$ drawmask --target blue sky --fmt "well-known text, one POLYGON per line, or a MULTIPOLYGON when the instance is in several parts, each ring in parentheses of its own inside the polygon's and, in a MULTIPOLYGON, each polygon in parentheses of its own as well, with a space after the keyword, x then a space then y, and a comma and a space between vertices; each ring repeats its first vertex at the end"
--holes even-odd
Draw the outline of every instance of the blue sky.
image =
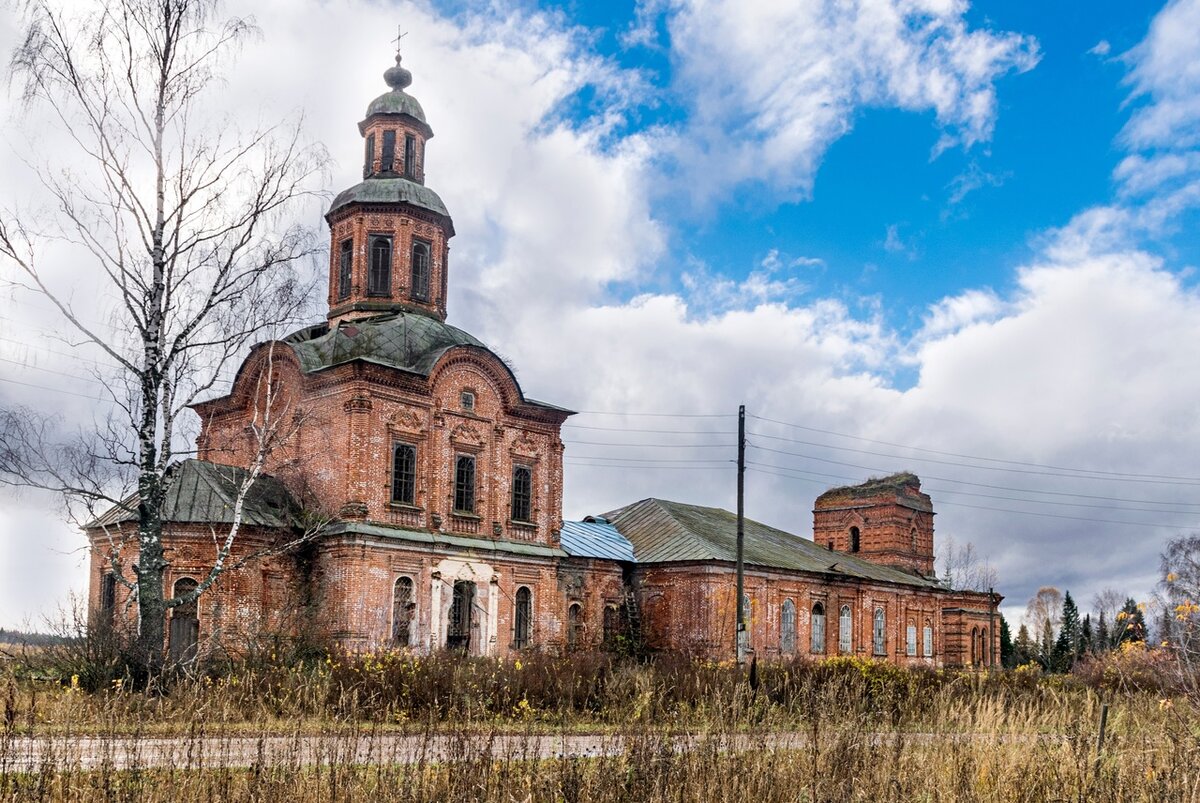
MULTIPOLYGON (((572 519, 652 496, 730 508, 734 501, 726 434, 739 403, 755 415, 748 511, 752 517, 805 536, 811 532, 811 500, 827 487, 905 468, 921 474, 938 510, 937 542, 970 543, 996 567, 1011 615, 1043 584, 1068 589, 1084 604, 1106 586, 1145 600, 1155 591, 1159 552, 1168 537, 1200 529, 1200 414, 1200 302, 1195 267, 1200 261, 1200 2, 1054 4, 952 0, 794 0, 623 0, 619 2, 231 0, 229 12, 256 15, 263 36, 247 46, 214 109, 239 122, 304 113, 306 137, 326 146, 335 162, 319 191, 334 193, 360 180, 358 120, 382 84, 397 23, 407 30, 403 57, 436 136, 429 144, 426 179, 454 215, 448 318, 511 359, 527 394, 583 411, 567 429, 565 516, 572 519)), ((29 495, 0 497, 0 626, 52 609, 83 582, 80 538, 51 503, 29 495)), ((43 304, 11 303, 0 315, 0 402, 50 406, 69 420, 91 418, 86 396, 95 393, 77 362, 98 359, 30 333, 53 334, 43 304)), ((64 147, 62 130, 20 107, 11 95, 0 99, 3 141, 19 156, 64 147)), ((17 157, 0 162, 0 209, 37 201, 39 185, 17 157)), ((86 262, 62 260, 57 279, 96 305, 96 319, 117 310, 101 291, 88 296, 86 262)), ((0 50, 16 41, 11 19, 0 17, 0 50)), ((319 203, 301 220, 325 236, 319 203)))

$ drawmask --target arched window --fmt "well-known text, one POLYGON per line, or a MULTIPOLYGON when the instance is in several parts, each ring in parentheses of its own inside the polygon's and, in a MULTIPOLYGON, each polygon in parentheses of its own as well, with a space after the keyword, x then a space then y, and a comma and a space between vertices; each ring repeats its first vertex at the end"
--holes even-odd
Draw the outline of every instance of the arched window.
POLYGON ((742 599, 743 621, 745 628, 745 642, 747 647, 751 645, 752 625, 752 615, 751 598, 744 594, 742 599))
POLYGON ((460 455, 456 457, 455 470, 455 482, 454 511, 464 513, 475 513, 475 457, 468 455, 460 455))
POLYGON ((840 610, 839 617, 839 652, 844 653, 851 653, 853 649, 852 632, 852 615, 850 605, 843 605, 840 610))
POLYGON ((530 522, 532 518, 531 504, 532 498, 532 470, 526 466, 515 466, 513 472, 511 510, 510 515, 512 520, 522 522, 530 522))
POLYGON ((906 627, 906 654, 909 656, 917 656, 917 627, 913 620, 909 620, 906 627))
POLYGON ((571 651, 577 650, 581 646, 582 640, 582 606, 578 603, 573 603, 568 607, 567 636, 567 648, 571 651))
POLYGON ((392 643, 396 646, 410 646, 413 616, 415 610, 414 589, 414 583, 410 577, 402 576, 395 581, 393 590, 392 613, 392 643))
POLYGON ((933 645, 933 630, 930 620, 926 619, 923 628, 923 657, 932 657, 934 652, 933 645))
POLYGON ((978 632, 977 628, 972 628, 971 634, 970 653, 970 664, 973 665, 977 664, 978 660, 977 646, 978 644, 978 632))
POLYGON ((411 296, 414 300, 427 301, 429 297, 430 275, 430 243, 414 239, 411 251, 411 296))
POLYGON ((385 296, 390 295, 391 285, 392 245, 391 238, 386 236, 376 236, 371 239, 370 254, 370 265, 368 279, 368 295, 385 296))
POLYGON ((859 552, 860 548, 860 532, 858 527, 850 527, 850 552, 855 553, 859 552))
POLYGON ((884 609, 881 607, 875 608, 873 624, 873 651, 875 655, 886 655, 886 622, 884 609))
POLYGON ((810 648, 812 653, 824 653, 825 649, 825 610, 823 605, 818 602, 813 605, 811 615, 811 644, 810 648))
POLYGON ((986 626, 980 630, 980 637, 979 650, 978 654, 980 663, 984 665, 990 665, 989 655, 990 651, 990 644, 988 638, 988 632, 986 626))
POLYGON ((410 134, 405 134, 404 164, 404 173, 407 178, 415 178, 416 174, 416 160, 415 158, 416 146, 415 138, 410 134))
POLYGON ((339 261, 338 290, 338 300, 345 299, 351 294, 352 286, 353 244, 352 239, 343 240, 340 246, 339 261))
POLYGON ((785 599, 782 606, 780 626, 780 648, 782 653, 790 654, 795 652, 796 638, 796 614, 794 602, 790 599, 785 599))
POLYGON ((100 586, 100 598, 99 603, 100 621, 105 625, 112 625, 116 604, 116 590, 117 582, 115 574, 110 571, 101 575, 100 586))
MULTIPOLYGON (((184 663, 192 660, 196 657, 198 645, 198 607, 196 598, 176 606, 171 609, 168 650, 171 663, 184 663)), ((173 597, 179 598, 194 592, 199 584, 195 579, 188 577, 177 579, 173 587, 173 597)))
POLYGON ((514 619, 514 648, 521 649, 528 647, 531 642, 532 608, 531 591, 528 587, 522 586, 516 591, 514 619))

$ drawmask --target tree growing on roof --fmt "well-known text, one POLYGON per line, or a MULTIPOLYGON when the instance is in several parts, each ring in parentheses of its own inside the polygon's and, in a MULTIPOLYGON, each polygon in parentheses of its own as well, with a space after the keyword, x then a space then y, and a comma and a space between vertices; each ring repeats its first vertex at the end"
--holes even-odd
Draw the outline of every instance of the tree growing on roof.
POLYGON ((140 625, 129 655, 135 667, 152 674, 162 666, 166 610, 194 600, 221 575, 239 529, 243 502, 262 472, 265 458, 296 429, 301 412, 278 400, 267 370, 258 391, 252 435, 257 446, 238 484, 232 524, 216 535, 213 572, 184 597, 164 598, 163 505, 173 461, 183 453, 184 410, 217 385, 228 364, 251 343, 302 315, 307 295, 300 268, 319 247, 308 229, 286 223, 326 163, 321 149, 303 144, 294 121, 243 132, 212 109, 221 66, 254 29, 245 19, 219 19, 215 0, 116 0, 81 9, 35 0, 22 7, 21 34, 10 66, 30 106, 48 111, 69 139, 70 159, 49 159, 38 175, 53 201, 52 211, 0 211, 0 262, 10 283, 51 303, 74 347, 85 346, 106 366, 95 375, 111 408, 96 428, 64 441, 51 417, 41 410, 9 409, 0 413, 0 482, 62 493, 75 517, 94 517, 99 507, 124 505, 137 515, 135 580, 127 581, 114 548, 113 571, 136 598, 140 625), (51 264, 64 255, 73 260, 71 276, 51 264), (97 310, 96 298, 114 299, 111 310, 97 310), (72 300, 80 284, 89 289, 81 305, 72 300), (96 324, 97 311, 110 323, 96 324))

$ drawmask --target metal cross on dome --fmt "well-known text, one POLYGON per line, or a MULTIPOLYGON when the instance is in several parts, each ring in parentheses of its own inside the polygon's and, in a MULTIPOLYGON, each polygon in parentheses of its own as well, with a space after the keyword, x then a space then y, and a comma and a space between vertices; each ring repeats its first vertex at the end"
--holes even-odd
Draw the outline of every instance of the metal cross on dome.
POLYGON ((401 41, 404 37, 408 35, 408 32, 401 32, 402 26, 398 25, 397 28, 398 36, 393 40, 396 45, 396 52, 398 57, 400 54, 400 47, 401 41))

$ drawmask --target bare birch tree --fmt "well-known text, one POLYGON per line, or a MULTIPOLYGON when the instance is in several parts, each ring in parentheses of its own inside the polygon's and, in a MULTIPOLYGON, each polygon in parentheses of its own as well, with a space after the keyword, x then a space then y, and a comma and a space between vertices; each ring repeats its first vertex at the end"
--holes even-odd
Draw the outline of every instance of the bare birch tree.
POLYGON ((960 544, 952 537, 947 537, 941 540, 939 551, 940 578, 950 587, 957 590, 988 591, 997 585, 998 575, 995 568, 979 553, 971 542, 960 544))
MULTIPOLYGON (((323 150, 303 144, 297 121, 245 131, 213 112, 212 102, 221 88, 220 71, 254 27, 247 19, 221 19, 216 0, 111 0, 80 12, 61 8, 48 0, 34 0, 21 6, 21 36, 10 66, 28 104, 47 111, 69 137, 72 157, 38 169, 55 209, 48 215, 0 210, 0 275, 13 285, 50 301, 75 347, 91 347, 113 370, 98 373, 113 408, 96 428, 64 441, 44 411, 6 410, 0 418, 0 483, 54 490, 91 513, 136 491, 137 559, 129 587, 136 596, 140 623, 132 658, 151 673, 161 666, 166 610, 188 600, 165 598, 162 507, 173 461, 185 454, 186 407, 217 389, 233 361, 252 343, 302 316, 307 295, 300 268, 317 250, 312 232, 290 222, 326 164, 323 150), (111 309, 97 309, 95 294, 83 306, 73 301, 74 278, 54 269, 50 254, 66 246, 80 273, 98 281, 100 299, 111 299, 111 309), (96 325, 97 313, 107 313, 108 323, 96 325)), ((224 569, 239 528, 241 505, 271 449, 287 436, 297 411, 273 410, 269 389, 256 433, 258 445, 238 492, 237 516, 228 531, 214 536, 216 566, 189 598, 201 595, 224 569)))

